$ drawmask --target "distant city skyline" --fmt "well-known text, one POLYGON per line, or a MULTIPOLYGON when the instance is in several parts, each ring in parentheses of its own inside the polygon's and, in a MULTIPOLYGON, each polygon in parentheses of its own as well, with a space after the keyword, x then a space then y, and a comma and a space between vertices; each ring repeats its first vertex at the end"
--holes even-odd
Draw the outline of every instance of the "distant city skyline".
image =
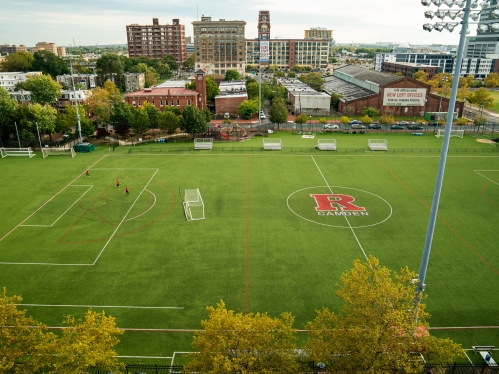
MULTIPOLYGON (((160 24, 171 23, 173 18, 179 18, 186 29, 186 36, 193 36, 192 22, 203 15, 210 16, 214 19, 239 20, 246 21, 246 39, 257 38, 257 20, 259 10, 269 10, 271 21, 271 38, 304 38, 304 30, 314 27, 321 27, 333 30, 333 37, 337 43, 368 43, 385 42, 417 44, 459 44, 459 26, 452 34, 446 31, 429 33, 422 29, 422 25, 430 21, 424 18, 424 11, 429 9, 421 5, 420 1, 382 0, 384 1, 359 0, 346 4, 337 0, 326 2, 318 0, 299 1, 295 0, 280 0, 243 2, 236 0, 211 0, 198 2, 146 0, 138 2, 127 0, 89 0, 76 5, 62 0, 52 0, 48 2, 40 0, 22 0, 15 2, 3 2, 0 14, 0 44, 9 43, 31 47, 42 41, 53 42, 60 46, 73 46, 73 38, 76 45, 93 45, 126 44, 126 25, 135 24, 147 25, 152 24, 152 18, 159 18, 160 24)), ((470 27, 471 35, 475 34, 476 27, 470 27)))

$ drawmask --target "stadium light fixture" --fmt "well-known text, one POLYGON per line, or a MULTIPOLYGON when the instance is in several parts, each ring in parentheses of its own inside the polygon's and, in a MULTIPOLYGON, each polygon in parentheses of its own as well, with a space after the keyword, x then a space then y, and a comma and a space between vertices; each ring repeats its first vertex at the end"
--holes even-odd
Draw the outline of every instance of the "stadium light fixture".
POLYGON ((430 6, 432 4, 431 0, 421 0, 422 5, 425 6, 430 6))
POLYGON ((488 31, 489 29, 490 28, 486 25, 479 25, 477 28, 477 33, 484 33, 488 31))
POLYGON ((438 7, 440 7, 442 5, 443 1, 444 0, 432 0, 432 3, 438 7))
MULTIPOLYGON (((455 20, 458 15, 460 12, 456 10, 449 10, 448 13, 448 17, 452 19, 453 20, 455 20)), ((426 15, 426 12, 425 13, 426 15)))
POLYGON ((499 31, 499 23, 492 23, 494 24, 490 24, 489 27, 490 31, 495 32, 499 31))
POLYGON ((435 12, 431 11, 426 11, 424 14, 426 18, 431 19, 433 19, 435 15, 435 12))
POLYGON ((452 32, 458 24, 456 23, 447 23, 445 27, 449 32, 452 32))
POLYGON ((435 11, 435 15, 438 19, 439 18, 443 20, 447 15, 448 17, 448 11, 447 11, 440 9, 439 10, 438 9, 436 13, 435 11))
POLYGON ((496 19, 499 18, 499 9, 496 9, 492 11, 491 14, 492 18, 496 19))
POLYGON ((423 25, 423 30, 430 32, 433 30, 434 26, 431 24, 427 24, 429 23, 423 25))

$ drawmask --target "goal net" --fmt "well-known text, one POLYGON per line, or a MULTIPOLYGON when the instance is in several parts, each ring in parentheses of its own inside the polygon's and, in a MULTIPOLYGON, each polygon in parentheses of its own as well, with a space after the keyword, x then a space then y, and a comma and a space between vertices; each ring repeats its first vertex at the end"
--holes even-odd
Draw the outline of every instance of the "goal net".
POLYGON ((42 152, 43 158, 50 156, 62 155, 62 156, 66 155, 67 156, 75 157, 75 152, 73 148, 64 148, 56 147, 58 148, 53 147, 55 148, 42 148, 42 152))
MULTIPOLYGON (((455 130, 451 129, 450 132, 450 137, 456 137, 463 138, 464 134, 464 130, 455 130)), ((445 133, 445 129, 438 129, 436 135, 434 135, 438 138, 443 137, 445 133)))
POLYGON ((204 213, 204 204, 202 198, 200 194, 199 189, 186 189, 185 191, 183 205, 185 214, 187 221, 198 220, 202 220, 205 218, 204 213))
POLYGON ((0 153, 2 158, 4 158, 8 156, 27 156, 30 158, 34 157, 35 155, 31 148, 0 148, 0 153))

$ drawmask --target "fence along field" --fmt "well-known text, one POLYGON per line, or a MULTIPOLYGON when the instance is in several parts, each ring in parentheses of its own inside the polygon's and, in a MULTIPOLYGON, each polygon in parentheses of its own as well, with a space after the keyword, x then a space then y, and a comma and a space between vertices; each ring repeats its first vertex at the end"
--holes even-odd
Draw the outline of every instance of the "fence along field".
MULTIPOLYGON (((199 320, 205 317, 204 307, 224 298, 230 308, 239 311, 268 311, 272 316, 287 310, 295 315, 297 329, 314 317, 314 310, 323 306, 336 307, 335 285, 341 273, 350 268, 354 259, 373 254, 389 267, 396 269, 406 265, 417 271, 429 213, 426 204, 431 200, 438 155, 421 157, 373 155, 352 156, 306 155, 273 155, 192 156, 188 155, 107 157, 90 169, 90 177, 81 176, 49 203, 23 223, 51 227, 19 226, 0 242, 0 272, 7 287, 24 296, 27 304, 108 306, 106 312, 117 317, 120 327, 152 329, 200 329, 199 320), (344 215, 318 215, 316 199, 310 194, 330 194, 354 196, 353 204, 365 209, 369 215, 351 215, 347 225, 344 215), (202 191, 206 220, 186 222, 178 191, 196 187, 202 191), (49 262, 71 264, 94 264, 98 266, 59 267, 23 265, 18 263, 49 262), (181 309, 112 308, 112 306, 145 307, 177 307, 181 309), (115 186, 116 177, 121 180, 121 192, 115 186), (130 196, 124 196, 123 189, 128 184, 130 196)), ((491 182, 497 180, 497 157, 451 157, 448 164, 440 215, 446 221, 438 223, 428 278, 428 308, 433 315, 432 326, 463 326, 488 325, 495 317, 499 299, 494 291, 499 265, 494 252, 498 237, 490 218, 497 213, 498 185, 491 182), (463 210, 463 196, 467 205, 474 208, 463 210)), ((148 334, 146 342, 136 332, 125 336, 118 350, 121 355, 171 356, 175 350, 190 351, 189 340, 174 334, 148 334)), ((69 307, 27 307, 37 318, 50 325, 60 325, 61 313, 80 313, 69 307)), ((36 176, 38 164, 23 165, 25 172, 49 184, 50 178, 42 175, 54 167, 47 162, 36 176)), ((18 224, 5 214, 9 227, 2 223, 2 235, 18 224)), ((61 191, 59 187, 45 192, 47 199, 61 191)), ((8 181, 10 195, 16 196, 14 182, 8 181)))

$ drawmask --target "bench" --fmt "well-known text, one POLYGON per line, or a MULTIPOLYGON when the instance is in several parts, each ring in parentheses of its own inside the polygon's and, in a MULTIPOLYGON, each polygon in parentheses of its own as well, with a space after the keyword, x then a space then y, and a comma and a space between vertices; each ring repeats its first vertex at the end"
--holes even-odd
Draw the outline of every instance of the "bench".
POLYGON ((327 151, 335 151, 337 150, 336 145, 336 139, 319 139, 318 142, 317 148, 322 151, 322 150, 327 151))
POLYGON ((491 353, 491 351, 496 347, 494 346, 472 346, 473 350, 475 354, 478 352, 486 352, 491 353))
POLYGON ((388 150, 387 143, 386 139, 369 139, 368 142, 368 146, 371 151, 386 151, 388 150))
POLYGON ((213 139, 211 138, 198 138, 194 139, 194 149, 197 150, 211 150, 213 146, 213 139))
POLYGON ((280 138, 279 139, 267 138, 268 139, 263 139, 263 149, 266 150, 282 150, 282 142, 280 138))

